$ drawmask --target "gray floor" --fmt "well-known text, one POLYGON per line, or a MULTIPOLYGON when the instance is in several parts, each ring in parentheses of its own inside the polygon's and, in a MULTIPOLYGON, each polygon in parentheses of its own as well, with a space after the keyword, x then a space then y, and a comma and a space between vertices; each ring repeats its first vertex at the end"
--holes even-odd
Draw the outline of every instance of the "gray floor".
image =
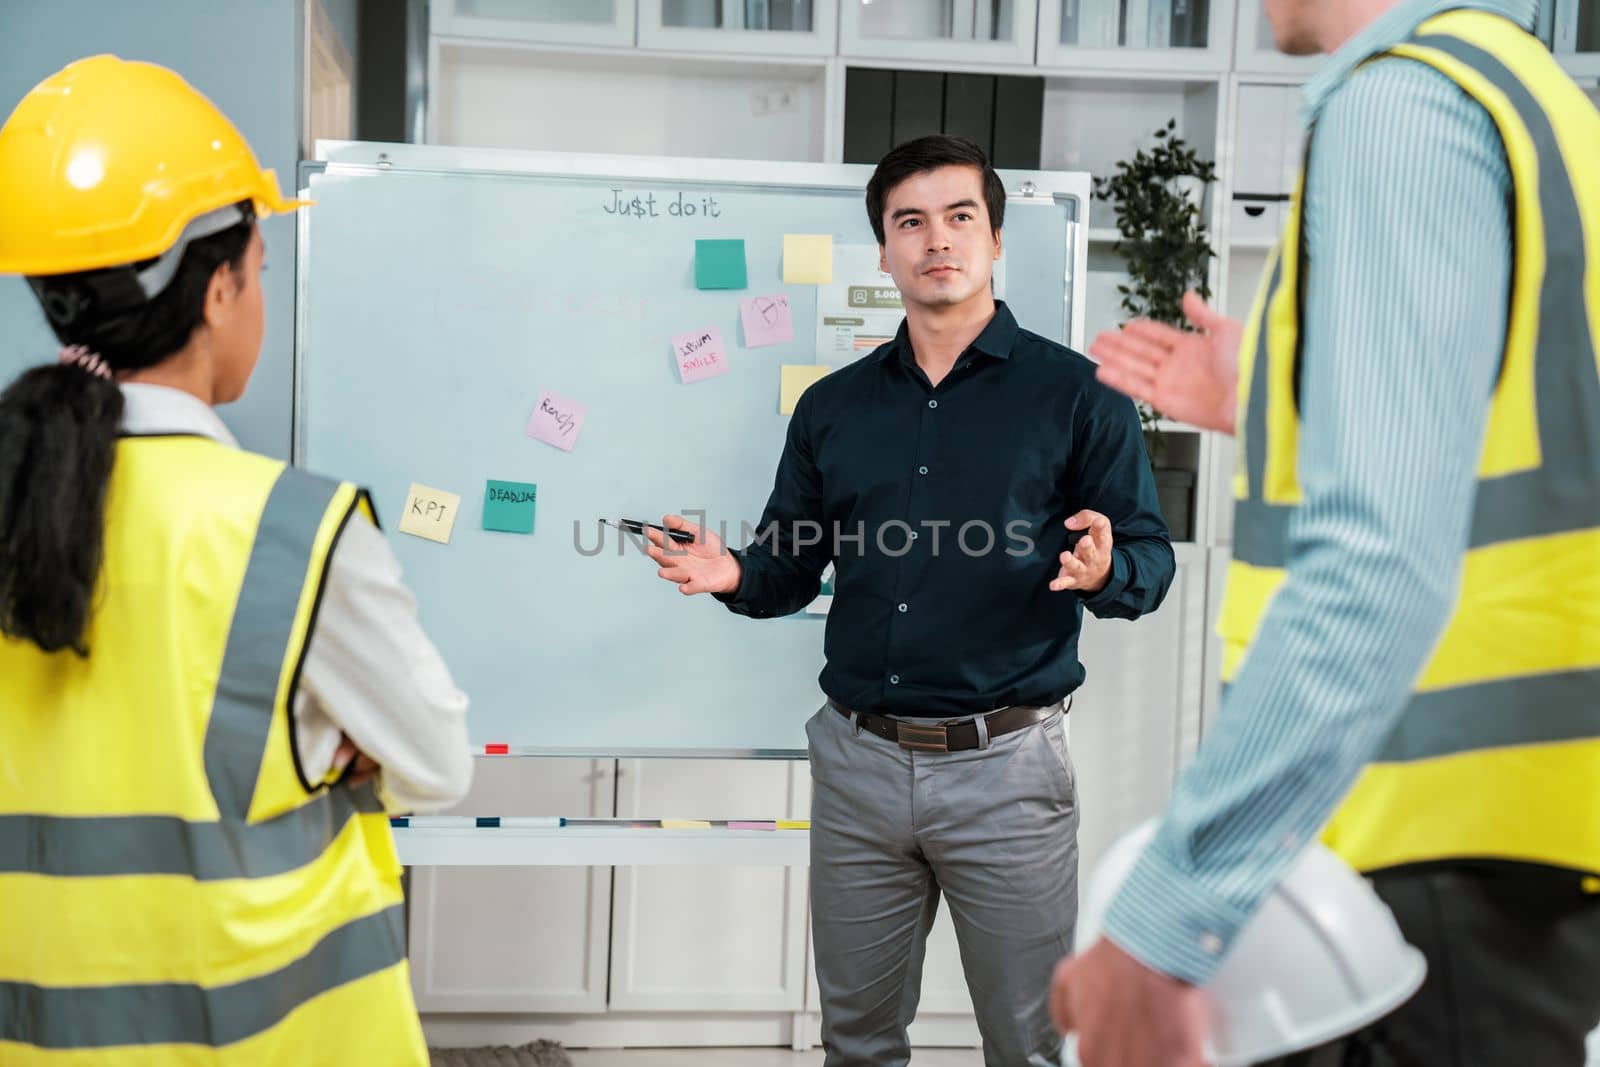
MULTIPOLYGON (((799 1053, 776 1049, 697 1049, 570 1050, 574 1067, 820 1067, 823 1061, 821 1050, 799 1053)), ((915 1052, 912 1059, 913 1067, 983 1067, 982 1055, 978 1049, 924 1049, 915 1052)), ((1592 1067, 1600 1067, 1600 1029, 1589 1040, 1589 1062, 1592 1067)))
MULTIPOLYGON (((678 1048, 680 1049, 568 1050, 574 1067, 820 1067, 824 1058, 820 1049, 802 1053, 773 1048, 714 1049, 710 1048, 678 1048)), ((912 1062, 913 1067, 982 1067, 982 1055, 977 1049, 926 1049, 915 1052, 912 1062)), ((1590 1067, 1600 1067, 1600 1030, 1589 1038, 1590 1067)), ((484 1059, 482 1063, 498 1065, 499 1059, 484 1059)))

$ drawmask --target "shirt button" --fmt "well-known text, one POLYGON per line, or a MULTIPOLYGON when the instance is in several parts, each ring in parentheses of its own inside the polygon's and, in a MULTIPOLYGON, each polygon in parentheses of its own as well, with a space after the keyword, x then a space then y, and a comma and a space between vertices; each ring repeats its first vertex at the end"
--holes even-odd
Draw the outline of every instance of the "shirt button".
POLYGON ((914 530, 910 532, 910 540, 914 541, 919 538, 919 533, 914 530))
POLYGON ((900 603, 898 606, 898 610, 900 613, 904 613, 908 612, 908 604, 904 603, 900 603))
POLYGON ((1212 933, 1205 933, 1199 939, 1199 946, 1202 951, 1209 955, 1216 955, 1221 951, 1222 945, 1221 939, 1216 935, 1212 933))
POLYGON ((895 674, 891 674, 889 677, 889 681, 891 685, 898 685, 900 681, 899 675, 895 674))
POLYGON ((918 471, 919 475, 927 475, 929 471, 928 467, 924 466, 919 466, 918 471))
POLYGON ((938 406, 938 401, 935 399, 930 399, 928 402, 928 407, 931 409, 936 409, 938 406))

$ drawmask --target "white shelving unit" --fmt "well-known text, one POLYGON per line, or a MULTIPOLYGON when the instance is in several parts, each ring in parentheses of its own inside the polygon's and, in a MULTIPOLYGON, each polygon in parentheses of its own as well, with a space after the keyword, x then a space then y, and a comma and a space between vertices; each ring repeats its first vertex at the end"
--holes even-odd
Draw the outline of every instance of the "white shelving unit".
MULTIPOLYGON (((1222 230, 1226 205, 1223 162, 1227 152, 1225 123, 1229 81, 1225 75, 1201 75, 1162 70, 1138 76, 1129 71, 1048 76, 1044 89, 1042 169, 1086 170, 1100 177, 1111 173, 1119 161, 1154 143, 1154 133, 1175 118, 1176 132, 1204 158, 1219 162, 1219 182, 1209 190, 1205 210, 1211 242, 1218 254, 1210 280, 1214 297, 1219 297, 1227 259, 1222 230)), ((1086 343, 1126 319, 1117 288, 1130 280, 1114 247, 1120 238, 1110 204, 1095 199, 1089 207, 1089 269, 1086 281, 1086 343)), ((1215 543, 1212 526, 1215 509, 1206 502, 1215 494, 1211 454, 1219 445, 1210 435, 1202 435, 1196 450, 1194 542, 1203 546, 1215 543)), ((1199 434, 1189 427, 1166 427, 1176 434, 1199 434)), ((1130 53, 1129 59, 1148 63, 1148 53, 1130 53)))

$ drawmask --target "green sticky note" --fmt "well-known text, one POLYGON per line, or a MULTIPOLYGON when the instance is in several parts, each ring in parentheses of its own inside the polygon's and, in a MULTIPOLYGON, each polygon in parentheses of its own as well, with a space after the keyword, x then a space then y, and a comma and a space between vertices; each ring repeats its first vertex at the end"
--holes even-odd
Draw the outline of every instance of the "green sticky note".
POLYGON ((696 286, 700 290, 743 289, 747 287, 747 276, 744 243, 742 239, 696 240, 695 272, 696 286))
POLYGON ((486 487, 483 512, 483 528, 487 530, 529 534, 533 533, 535 518, 536 484, 489 480, 486 487))

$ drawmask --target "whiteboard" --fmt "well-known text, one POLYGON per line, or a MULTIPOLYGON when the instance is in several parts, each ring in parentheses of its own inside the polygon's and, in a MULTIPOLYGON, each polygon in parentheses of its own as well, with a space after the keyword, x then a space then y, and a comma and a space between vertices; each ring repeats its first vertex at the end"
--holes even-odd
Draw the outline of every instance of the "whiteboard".
MULTIPOLYGON (((837 247, 873 243, 863 198, 870 167, 566 155, 339 142, 301 170, 302 193, 317 203, 299 216, 293 457, 301 466, 368 486, 427 629, 468 698, 472 745, 506 745, 509 752, 568 755, 792 756, 804 752, 803 722, 820 704, 824 616, 755 621, 734 615, 709 597, 683 598, 636 546, 596 520, 701 510, 738 545, 743 524, 755 528, 769 493, 789 420, 778 411, 780 366, 817 362, 817 286, 783 285, 781 262, 785 234, 830 234, 837 247), (448 545, 397 532, 413 482, 461 496, 448 545), (485 531, 480 523, 487 481, 536 484, 536 521, 532 535, 485 531), (695 240, 736 237, 746 243, 747 289, 695 289, 695 240), (788 296, 795 326, 792 343, 745 348, 739 300, 769 293, 788 296), (729 371, 706 381, 681 385, 670 338, 709 326, 722 333, 729 371), (524 428, 544 390, 583 403, 587 415, 570 452, 525 436, 524 428)), ((1081 346, 1088 175, 1007 171, 1004 296, 1026 328, 1081 346)))

